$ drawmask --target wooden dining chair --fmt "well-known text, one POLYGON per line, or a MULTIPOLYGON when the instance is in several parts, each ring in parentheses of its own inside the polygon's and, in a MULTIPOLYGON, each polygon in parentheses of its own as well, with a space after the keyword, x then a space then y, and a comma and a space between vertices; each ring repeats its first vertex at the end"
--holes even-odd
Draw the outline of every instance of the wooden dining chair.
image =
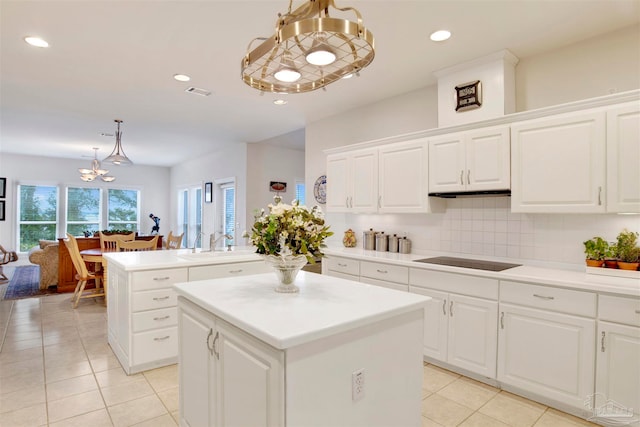
POLYGON ((153 239, 149 240, 138 240, 128 241, 118 240, 116 243, 116 252, 141 251, 147 251, 156 250, 157 246, 158 236, 156 235, 153 239))
POLYGON ((63 241, 67 249, 77 273, 75 277, 78 281, 71 300, 74 309, 76 308, 80 299, 87 298, 105 297, 105 304, 106 302, 106 296, 101 274, 88 271, 85 261, 82 259, 76 238, 67 232, 67 239, 63 241), (95 285, 95 289, 90 289, 85 292, 85 287, 89 281, 94 281, 95 285))
POLYGON ((184 234, 185 233, 183 233, 178 236, 173 235, 171 231, 170 231, 166 240, 164 243, 165 248, 168 249, 180 249, 182 242, 184 234))
POLYGON ((105 235, 100 230, 99 234, 101 247, 103 251, 115 251, 117 248, 116 242, 120 240, 125 241, 131 241, 135 240, 135 233, 132 232, 128 234, 117 234, 105 235))

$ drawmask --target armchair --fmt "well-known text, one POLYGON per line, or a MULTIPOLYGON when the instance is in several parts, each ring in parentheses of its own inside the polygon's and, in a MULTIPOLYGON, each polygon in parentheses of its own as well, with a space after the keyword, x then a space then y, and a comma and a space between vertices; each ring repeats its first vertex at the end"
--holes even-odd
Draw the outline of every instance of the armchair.
POLYGON ((56 241, 40 240, 39 245, 31 249, 28 256, 31 263, 36 264, 40 266, 40 289, 45 289, 58 283, 58 276, 59 256, 58 252, 59 248, 59 243, 56 241))

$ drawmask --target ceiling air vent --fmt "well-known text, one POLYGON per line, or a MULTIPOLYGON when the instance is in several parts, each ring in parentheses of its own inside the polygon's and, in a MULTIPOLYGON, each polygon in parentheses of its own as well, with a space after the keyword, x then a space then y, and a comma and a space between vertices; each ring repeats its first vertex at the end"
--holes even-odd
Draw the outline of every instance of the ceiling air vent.
POLYGON ((204 89, 194 87, 190 87, 185 90, 186 92, 196 94, 202 96, 210 96, 211 94, 211 92, 204 89))

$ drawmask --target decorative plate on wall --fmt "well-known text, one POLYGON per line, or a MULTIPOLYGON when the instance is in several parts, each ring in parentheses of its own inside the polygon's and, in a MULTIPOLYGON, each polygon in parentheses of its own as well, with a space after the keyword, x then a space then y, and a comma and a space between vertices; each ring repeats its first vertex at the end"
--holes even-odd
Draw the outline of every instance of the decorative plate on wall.
POLYGON ((322 204, 326 204, 326 175, 322 175, 315 181, 314 188, 314 196, 317 202, 322 204))

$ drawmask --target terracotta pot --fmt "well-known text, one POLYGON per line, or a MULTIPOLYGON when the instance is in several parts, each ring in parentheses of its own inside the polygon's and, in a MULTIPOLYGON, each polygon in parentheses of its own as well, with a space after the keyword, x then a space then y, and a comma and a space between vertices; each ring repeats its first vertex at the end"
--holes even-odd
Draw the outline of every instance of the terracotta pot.
POLYGON ((592 267, 602 267, 605 261, 601 260, 586 259, 586 262, 587 266, 592 267))
POLYGON ((636 262, 633 263, 618 261, 618 267, 623 270, 629 270, 636 271, 640 265, 640 263, 636 262))
POLYGON ((613 259, 615 260, 605 260, 605 267, 607 268, 616 269, 618 268, 617 261, 617 260, 613 259))

